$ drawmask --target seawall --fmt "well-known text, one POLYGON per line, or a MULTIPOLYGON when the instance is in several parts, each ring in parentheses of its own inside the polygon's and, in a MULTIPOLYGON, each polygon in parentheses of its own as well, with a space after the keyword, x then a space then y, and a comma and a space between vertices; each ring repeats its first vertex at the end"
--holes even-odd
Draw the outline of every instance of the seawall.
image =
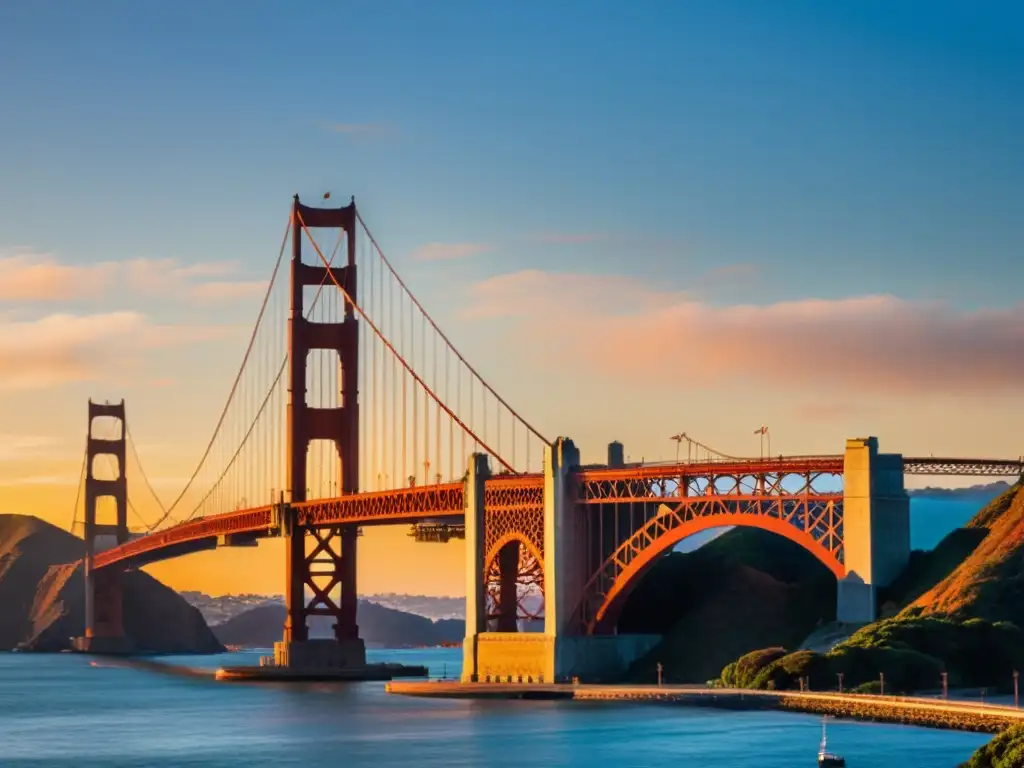
POLYGON ((1012 724, 1024 723, 1024 710, 1006 706, 923 698, 821 692, 761 691, 734 689, 717 689, 694 686, 637 686, 609 685, 461 683, 442 681, 422 682, 398 681, 387 684, 386 689, 391 694, 449 698, 536 698, 618 702, 653 703, 711 707, 736 710, 769 709, 831 715, 836 717, 968 731, 997 732, 1012 724))

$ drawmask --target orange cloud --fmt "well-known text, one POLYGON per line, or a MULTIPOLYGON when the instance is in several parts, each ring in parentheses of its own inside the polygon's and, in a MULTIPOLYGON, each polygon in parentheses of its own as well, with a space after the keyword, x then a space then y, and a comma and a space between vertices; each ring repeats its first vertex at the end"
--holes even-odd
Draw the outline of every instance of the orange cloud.
POLYGON ((0 258, 0 302, 66 301, 77 298, 99 298, 115 290, 128 290, 141 294, 182 299, 227 300, 257 295, 265 289, 267 282, 251 281, 237 281, 193 282, 209 278, 230 275, 238 270, 237 262, 214 262, 183 265, 172 259, 137 259, 122 261, 109 261, 80 265, 61 263, 51 253, 22 252, 0 258))
POLYGON ((39 458, 54 455, 54 448, 62 445, 62 441, 56 437, 37 435, 0 434, 0 463, 39 458))
POLYGON ((489 251, 491 247, 485 243, 467 243, 430 243, 422 246, 415 251, 413 256, 416 260, 425 261, 437 261, 462 259, 489 251))
POLYGON ((70 381, 92 380, 108 374, 113 375, 122 367, 138 358, 145 350, 220 338, 234 331, 229 327, 200 327, 152 325, 141 314, 133 312, 112 312, 103 314, 87 315, 55 314, 31 321, 12 321, 0 319, 0 389, 16 389, 46 387, 70 381))
POLYGON ((651 287, 627 277, 555 274, 531 270, 492 278, 472 287, 468 316, 518 318, 517 338, 548 365, 590 370, 674 388, 714 386, 743 379, 752 387, 887 392, 895 390, 929 392, 1017 391, 1024 387, 1024 306, 1001 310, 959 311, 942 304, 905 301, 891 296, 865 296, 834 300, 809 299, 764 305, 715 306, 682 293, 651 287))

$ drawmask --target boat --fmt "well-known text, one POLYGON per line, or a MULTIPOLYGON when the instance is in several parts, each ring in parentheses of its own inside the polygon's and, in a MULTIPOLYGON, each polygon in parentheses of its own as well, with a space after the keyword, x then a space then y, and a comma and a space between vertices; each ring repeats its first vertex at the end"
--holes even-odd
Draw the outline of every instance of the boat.
POLYGON ((844 758, 827 750, 827 742, 826 725, 827 717, 823 717, 822 724, 822 737, 819 749, 818 758, 818 768, 845 768, 846 763, 844 758))

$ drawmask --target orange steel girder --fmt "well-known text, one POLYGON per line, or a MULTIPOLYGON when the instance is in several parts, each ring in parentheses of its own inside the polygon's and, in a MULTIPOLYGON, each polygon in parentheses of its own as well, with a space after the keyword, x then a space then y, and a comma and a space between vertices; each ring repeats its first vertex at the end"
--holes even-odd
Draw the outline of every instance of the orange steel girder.
POLYGON ((539 620, 544 618, 544 576, 543 563, 539 561, 531 548, 524 546, 516 539, 507 543, 488 566, 486 584, 486 615, 489 629, 496 631, 517 631, 515 623, 518 619, 539 620), (536 610, 527 607, 526 600, 532 596, 539 596, 540 600, 536 610), (504 562, 506 558, 511 562, 504 562))
POLYGON ((580 628, 589 633, 608 631, 614 625, 625 598, 658 556, 685 538, 702 530, 725 526, 757 527, 786 537, 811 552, 839 578, 844 578, 842 492, 821 492, 814 484, 831 471, 803 475, 723 474, 702 478, 683 478, 677 486, 657 477, 633 478, 612 482, 584 484, 581 502, 585 504, 643 503, 647 507, 657 507, 657 514, 643 516, 643 522, 622 541, 589 578, 579 612, 580 628))
POLYGON ((527 610, 523 601, 529 595, 543 594, 544 554, 544 512, 543 479, 539 476, 493 478, 485 484, 484 561, 484 581, 487 592, 487 617, 490 626, 498 631, 516 631, 516 618, 537 619, 542 617, 542 612, 527 610))

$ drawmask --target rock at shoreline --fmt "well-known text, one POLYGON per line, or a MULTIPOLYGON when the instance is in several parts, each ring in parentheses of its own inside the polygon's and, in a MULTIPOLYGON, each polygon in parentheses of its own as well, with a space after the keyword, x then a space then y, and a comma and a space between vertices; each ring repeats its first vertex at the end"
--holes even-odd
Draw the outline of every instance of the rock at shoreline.
MULTIPOLYGON (((70 648, 71 637, 80 636, 84 629, 84 586, 80 559, 84 553, 84 541, 36 517, 0 514, 0 613, 4 618, 0 625, 0 650, 20 649, 38 651, 60 651, 70 648)), ((123 575, 125 629, 138 653, 218 653, 224 650, 198 611, 172 590, 144 572, 132 571, 123 575)))

